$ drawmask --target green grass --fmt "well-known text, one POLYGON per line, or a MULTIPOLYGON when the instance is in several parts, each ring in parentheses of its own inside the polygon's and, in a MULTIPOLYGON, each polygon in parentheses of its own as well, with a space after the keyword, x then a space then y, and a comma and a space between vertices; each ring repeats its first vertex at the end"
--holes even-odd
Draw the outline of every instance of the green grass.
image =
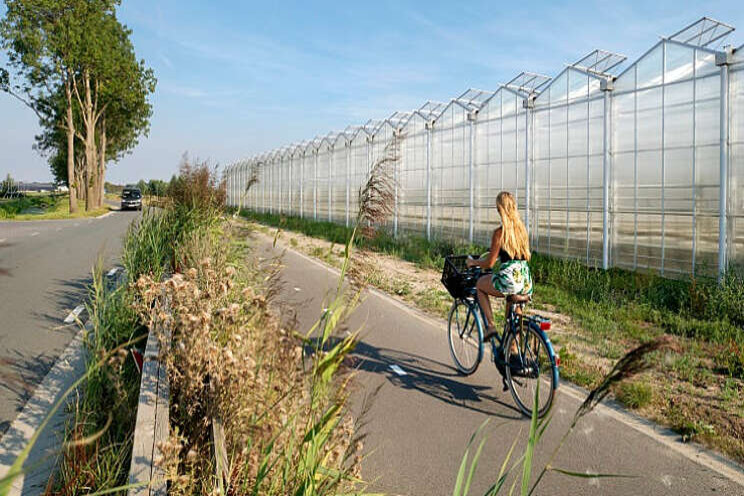
MULTIPOLYGON (((706 278, 679 280, 666 279, 654 274, 634 272, 620 269, 602 270, 586 266, 577 261, 557 259, 534 253, 530 265, 536 285, 536 304, 547 303, 578 321, 582 327, 599 338, 618 337, 644 342, 663 332, 727 346, 730 351, 715 358, 721 372, 740 378, 744 372, 744 334, 740 330, 744 323, 744 271, 732 270, 719 286, 715 280, 706 278)), ((396 239, 386 232, 380 232, 373 238, 359 238, 356 243, 358 247, 398 257, 425 269, 441 270, 445 256, 454 253, 478 253, 488 250, 484 247, 410 236, 396 239)), ((350 230, 341 225, 273 214, 262 214, 244 210, 242 214, 251 220, 341 244, 348 238, 350 230)), ((619 356, 621 349, 608 350, 611 356, 619 356)))
POLYGON ((6 200, 0 200, 0 220, 24 221, 29 220, 55 220, 59 219, 93 217, 101 215, 109 211, 108 207, 85 211, 85 201, 78 201, 78 212, 70 215, 69 208, 69 199, 67 195, 62 196, 58 195, 42 194, 6 200))
POLYGON ((131 294, 126 284, 115 287, 103 276, 103 269, 99 261, 94 271, 88 308, 92 329, 86 336, 85 342, 88 352, 87 377, 70 406, 73 414, 65 433, 67 444, 48 493, 64 495, 84 494, 117 487, 127 484, 131 458, 132 438, 136 417, 140 376, 126 346, 103 364, 97 363, 105 356, 120 347, 144 335, 146 329, 140 325, 131 303, 131 294))
POLYGON ((636 409, 641 408, 649 404, 653 398, 653 390, 650 384, 642 381, 636 381, 632 382, 621 382, 615 390, 615 394, 618 400, 626 406, 632 409, 636 409))

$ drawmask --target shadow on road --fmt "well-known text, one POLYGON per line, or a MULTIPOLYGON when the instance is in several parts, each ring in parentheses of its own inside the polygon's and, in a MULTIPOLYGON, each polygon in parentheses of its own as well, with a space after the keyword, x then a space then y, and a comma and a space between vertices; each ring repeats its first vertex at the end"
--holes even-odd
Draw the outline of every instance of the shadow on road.
MULTIPOLYGON (((8 391, 18 397, 16 412, 20 411, 33 394, 36 387, 47 374, 55 362, 55 358, 46 354, 40 354, 33 357, 27 357, 17 351, 13 351, 9 356, 0 357, 0 388, 8 391)), ((0 437, 10 425, 10 421, 0 424, 0 437)))
MULTIPOLYGON (((501 384, 501 378, 494 369, 492 376, 495 384, 472 384, 473 379, 463 377, 450 365, 419 355, 386 348, 377 347, 360 340, 346 363, 349 368, 384 376, 392 386, 404 389, 418 391, 445 403, 462 408, 500 418, 512 420, 519 420, 525 418, 513 404, 509 396, 506 401, 492 394, 501 384), (404 370, 405 375, 401 375, 392 369, 393 364, 404 370)), ((481 367, 493 366, 485 355, 481 367)), ((332 346, 339 339, 334 337, 328 345, 332 346)), ((307 352, 312 353, 311 346, 307 352)))

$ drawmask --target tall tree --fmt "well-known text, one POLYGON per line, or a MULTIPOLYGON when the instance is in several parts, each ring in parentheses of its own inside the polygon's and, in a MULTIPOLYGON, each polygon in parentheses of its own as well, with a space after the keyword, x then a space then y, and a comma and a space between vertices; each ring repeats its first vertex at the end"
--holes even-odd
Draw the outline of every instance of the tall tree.
POLYGON ((102 205, 106 162, 119 158, 135 146, 139 136, 148 132, 152 109, 147 97, 154 91, 155 81, 152 71, 136 58, 130 38, 131 32, 118 21, 115 10, 121 0, 5 0, 9 11, 0 23, 1 45, 8 50, 11 68, 21 83, 12 83, 7 71, 0 71, 0 88, 19 98, 37 113, 44 131, 37 139, 37 148, 50 154, 50 164, 55 172, 59 169, 63 156, 66 167, 66 181, 70 188, 70 211, 77 210, 77 192, 84 192, 87 210, 102 205), (82 152, 76 145, 76 139, 82 144, 82 152))
POLYGON ((6 0, 7 12, 5 17, 0 23, 0 35, 2 47, 7 51, 10 67, 21 82, 12 82, 6 70, 2 79, 2 89, 19 99, 33 110, 43 122, 54 118, 49 103, 60 88, 64 93, 64 116, 53 123, 62 128, 66 131, 67 162, 67 181, 70 187, 70 212, 78 211, 74 185, 74 139, 76 131, 73 112, 73 76, 79 64, 81 48, 87 35, 85 23, 81 22, 81 14, 87 2, 83 0, 6 0))

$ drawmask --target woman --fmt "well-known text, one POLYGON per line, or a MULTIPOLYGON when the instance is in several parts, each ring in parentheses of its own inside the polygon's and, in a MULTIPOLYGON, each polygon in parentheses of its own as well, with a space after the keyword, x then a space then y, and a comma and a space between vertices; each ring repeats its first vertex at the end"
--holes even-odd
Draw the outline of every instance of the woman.
MULTIPOLYGON (((467 266, 472 267, 476 266, 486 270, 492 268, 498 258, 500 262, 499 268, 490 275, 484 275, 478 281, 476 286, 478 299, 487 319, 487 330, 484 337, 485 341, 497 334, 494 322, 489 296, 504 297, 508 295, 532 295, 532 281, 528 263, 531 256, 527 231, 520 217, 515 200, 511 193, 504 191, 497 195, 496 204, 501 220, 501 226, 493 232, 490 250, 487 256, 478 260, 468 259, 467 266)), ((506 306, 507 316, 509 311, 509 305, 506 306)))

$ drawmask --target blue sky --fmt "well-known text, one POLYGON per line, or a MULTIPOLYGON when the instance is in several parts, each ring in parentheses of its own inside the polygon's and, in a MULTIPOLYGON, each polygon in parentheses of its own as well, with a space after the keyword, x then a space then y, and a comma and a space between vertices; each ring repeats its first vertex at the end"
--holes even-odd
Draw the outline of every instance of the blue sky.
MULTIPOLYGON (((118 15, 132 30, 136 51, 155 71, 158 78, 151 132, 130 155, 109 168, 108 179, 120 183, 145 178, 170 178, 184 153, 224 165, 236 159, 367 120, 418 107, 427 99, 446 101, 470 87, 492 89, 524 70, 552 75, 596 47, 628 55, 630 63, 658 40, 658 35, 669 35, 704 14, 744 29, 744 10, 738 0, 699 2, 674 1, 516 2, 412 2, 377 0, 373 2, 277 2, 124 0, 118 15)), ((0 176, 9 173, 23 181, 50 179, 46 160, 31 148, 38 129, 34 114, 5 94, 0 95, 0 176)), ((729 39, 738 47, 744 36, 735 32, 729 39)))

